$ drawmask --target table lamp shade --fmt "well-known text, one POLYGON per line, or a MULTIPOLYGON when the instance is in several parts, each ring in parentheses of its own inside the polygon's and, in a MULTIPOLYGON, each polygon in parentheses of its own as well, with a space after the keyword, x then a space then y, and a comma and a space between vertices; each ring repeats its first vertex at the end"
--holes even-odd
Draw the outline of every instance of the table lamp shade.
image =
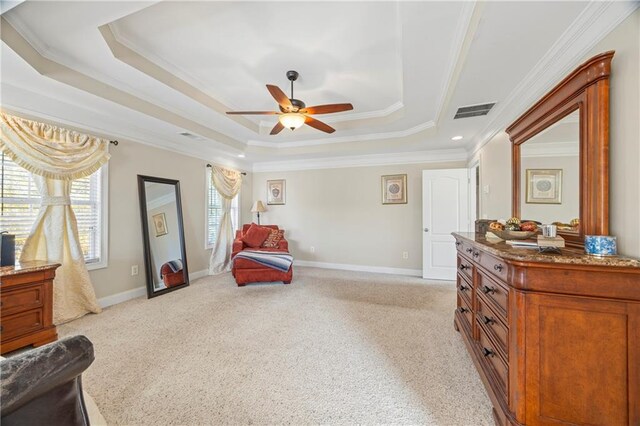
POLYGON ((267 211, 262 201, 258 200, 257 202, 256 200, 251 209, 251 212, 256 212, 258 213, 267 211))

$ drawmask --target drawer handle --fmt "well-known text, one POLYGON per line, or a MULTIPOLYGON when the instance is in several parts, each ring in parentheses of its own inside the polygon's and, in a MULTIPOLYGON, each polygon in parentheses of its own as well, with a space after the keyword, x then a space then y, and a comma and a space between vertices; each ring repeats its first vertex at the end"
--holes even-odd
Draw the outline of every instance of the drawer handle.
POLYGON ((494 266, 494 270, 499 271, 497 272, 502 272, 502 271, 504 267, 502 264, 495 264, 494 266))
POLYGON ((471 248, 467 248, 466 251, 468 253, 472 253, 473 251, 473 249, 471 248))
POLYGON ((456 247, 459 247, 462 243, 460 241, 456 241, 455 243, 456 247))
POLYGON ((469 266, 464 264, 460 264, 459 269, 462 271, 466 270, 464 269, 469 269, 469 266))
POLYGON ((486 316, 482 316, 482 321, 483 319, 484 324, 491 325, 495 323, 495 320, 493 318, 486 316))
POLYGON ((473 257, 476 258, 478 257, 480 253, 476 251, 476 252, 473 253, 473 257))
POLYGON ((470 311, 468 310, 470 309, 467 309, 463 307, 459 307, 458 310, 459 312, 463 314, 470 311))
POLYGON ((489 287, 485 285, 482 288, 483 293, 487 294, 491 294, 496 292, 495 288, 489 287))
POLYGON ((483 355, 486 357, 492 356, 491 357, 495 356, 495 352, 489 348, 483 347, 483 355))
POLYGON ((460 288, 461 291, 465 291, 469 289, 470 288, 464 285, 461 285, 460 288))

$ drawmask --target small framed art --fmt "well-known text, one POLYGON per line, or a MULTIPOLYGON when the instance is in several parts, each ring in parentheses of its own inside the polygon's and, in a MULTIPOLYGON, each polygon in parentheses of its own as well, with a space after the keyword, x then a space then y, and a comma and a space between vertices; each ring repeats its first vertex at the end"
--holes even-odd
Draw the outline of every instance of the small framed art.
POLYGON ((276 180, 267 180, 267 205, 284 205, 286 202, 286 181, 283 179, 276 180))
POLYGON ((168 233, 165 213, 160 213, 158 214, 152 216, 152 217, 155 229, 156 237, 162 236, 167 234, 168 233))
POLYGON ((382 176, 382 204, 407 204, 407 174, 400 174, 398 175, 386 175, 382 176))
POLYGON ((526 169, 526 203, 535 204, 561 204, 562 182, 562 169, 526 169))

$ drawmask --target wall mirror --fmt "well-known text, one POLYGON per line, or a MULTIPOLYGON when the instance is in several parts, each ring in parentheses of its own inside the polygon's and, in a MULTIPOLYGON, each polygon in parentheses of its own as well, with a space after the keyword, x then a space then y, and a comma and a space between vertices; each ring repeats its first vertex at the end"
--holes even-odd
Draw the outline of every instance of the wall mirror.
POLYGON ((558 223, 558 232, 565 240, 568 246, 583 247, 585 235, 608 235, 609 228, 609 80, 614 52, 610 51, 596 56, 578 67, 506 129, 512 143, 512 188, 513 192, 512 211, 513 216, 543 223, 558 223))
POLYGON ((189 282, 184 236, 180 189, 179 181, 155 177, 138 175, 138 184, 143 238, 145 257, 145 267, 147 283, 147 292, 149 298, 187 286, 189 282))

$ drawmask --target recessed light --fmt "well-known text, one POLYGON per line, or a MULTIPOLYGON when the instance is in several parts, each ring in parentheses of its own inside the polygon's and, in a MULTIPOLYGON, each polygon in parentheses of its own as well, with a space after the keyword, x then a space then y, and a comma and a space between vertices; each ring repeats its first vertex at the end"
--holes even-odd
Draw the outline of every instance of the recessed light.
POLYGON ((245 158, 245 154, 238 154, 238 157, 241 158, 245 158))
POLYGON ((453 141, 457 141, 463 139, 463 136, 455 136, 451 138, 453 141))

